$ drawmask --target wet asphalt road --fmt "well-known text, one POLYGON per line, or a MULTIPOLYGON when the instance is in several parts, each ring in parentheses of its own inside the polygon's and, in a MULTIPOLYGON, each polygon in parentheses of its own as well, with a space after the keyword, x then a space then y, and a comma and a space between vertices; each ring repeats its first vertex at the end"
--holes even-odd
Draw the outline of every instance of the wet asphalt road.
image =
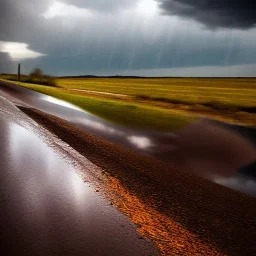
POLYGON ((24 105, 28 107, 32 107, 67 120, 90 133, 136 151, 143 154, 152 156, 166 162, 168 162, 186 172, 192 172, 218 183, 237 190, 256 196, 256 183, 253 177, 240 175, 239 170, 256 160, 256 146, 255 142, 256 134, 256 129, 239 126, 233 126, 210 120, 203 119, 190 125, 175 133, 164 133, 152 131, 127 128, 109 122, 80 109, 71 104, 37 92, 32 91, 17 85, 0 81, 0 93, 18 105, 24 105))
MULTIPOLYGON (((77 173, 68 156, 64 156, 55 148, 50 147, 48 142, 54 143, 52 138, 46 138, 46 134, 30 119, 7 100, 0 96, 0 204, 1 208, 0 217, 1 255, 125 255, 158 255, 157 249, 151 242, 145 239, 141 239, 134 226, 124 215, 119 212, 97 193, 88 184, 84 183, 77 173)), ((84 162, 90 168, 94 168, 92 164, 84 162)))

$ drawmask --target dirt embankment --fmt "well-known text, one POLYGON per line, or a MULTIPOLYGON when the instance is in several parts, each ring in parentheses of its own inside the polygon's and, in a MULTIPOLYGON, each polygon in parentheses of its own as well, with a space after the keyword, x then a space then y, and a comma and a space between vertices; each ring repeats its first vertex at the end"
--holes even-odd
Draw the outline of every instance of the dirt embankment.
MULTIPOLYGON (((197 236, 200 240, 202 244, 209 244, 216 248, 218 252, 229 255, 255 255, 256 251, 256 246, 254 242, 254 237, 256 233, 256 199, 231 190, 190 174, 183 172, 170 164, 166 164, 149 157, 143 156, 114 144, 96 137, 90 134, 70 123, 61 119, 34 109, 20 107, 20 109, 36 121, 56 135, 92 162, 103 169, 110 176, 118 180, 123 187, 142 202, 156 211, 168 217, 197 236)), ((191 254, 190 248, 183 248, 183 255, 195 255, 196 249, 191 254)), ((175 231, 175 227, 169 227, 169 234, 175 236, 179 236, 179 233, 175 231)), ((199 255, 210 255, 210 253, 205 254, 199 250, 199 255)), ((190 241, 192 245, 194 241, 190 241)))

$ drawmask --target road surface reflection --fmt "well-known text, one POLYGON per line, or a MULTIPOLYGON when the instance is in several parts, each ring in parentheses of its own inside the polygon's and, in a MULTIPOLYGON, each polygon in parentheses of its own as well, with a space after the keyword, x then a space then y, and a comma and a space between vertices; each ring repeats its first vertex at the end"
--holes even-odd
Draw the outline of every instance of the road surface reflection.
POLYGON ((0 154, 1 163, 0 182, 1 207, 0 216, 1 221, 0 226, 2 236, 1 241, 1 248, 10 255, 20 254, 25 255, 84 255, 88 253, 92 255, 158 255, 156 248, 148 240, 140 239, 133 224, 125 216, 121 214, 79 177, 73 166, 60 155, 41 140, 37 135, 13 122, 11 116, 13 110, 0 114, 0 139, 1 143, 0 154))
MULTIPOLYGON (((27 105, 57 116, 71 122, 84 129, 88 132, 146 155, 152 156, 161 160, 175 165, 181 169, 188 172, 192 172, 216 182, 232 188, 255 195, 248 186, 239 186, 236 181, 239 169, 247 165, 256 160, 256 148, 255 143, 256 129, 252 128, 245 128, 241 126, 233 126, 204 119, 194 123, 175 133, 164 133, 145 130, 133 129, 117 125, 109 122, 91 114, 71 104, 43 94, 38 93, 16 85, 6 83, 1 89, 27 105), (217 180, 212 176, 222 178, 217 180)), ((254 178, 248 176, 242 176, 249 181, 254 178)))

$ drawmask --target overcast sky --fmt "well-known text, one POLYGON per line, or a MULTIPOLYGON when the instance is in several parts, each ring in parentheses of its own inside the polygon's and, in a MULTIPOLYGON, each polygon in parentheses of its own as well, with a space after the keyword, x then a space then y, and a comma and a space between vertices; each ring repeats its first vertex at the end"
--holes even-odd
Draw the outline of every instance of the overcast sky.
POLYGON ((0 73, 16 72, 17 61, 21 63, 23 72, 28 73, 35 67, 41 67, 47 74, 58 75, 84 75, 88 74, 105 75, 181 76, 256 76, 256 1, 252 0, 111 0, 18 0, 0 0, 0 73))

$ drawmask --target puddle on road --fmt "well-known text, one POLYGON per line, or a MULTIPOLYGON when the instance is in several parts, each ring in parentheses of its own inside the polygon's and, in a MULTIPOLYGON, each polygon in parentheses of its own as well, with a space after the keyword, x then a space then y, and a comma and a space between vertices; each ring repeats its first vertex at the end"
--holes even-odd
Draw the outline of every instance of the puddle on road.
MULTIPOLYGON (((225 125, 224 129, 220 124, 209 121, 198 123, 197 131, 194 128, 197 124, 188 127, 177 133, 165 133, 136 129, 132 129, 114 124, 93 115, 71 104, 40 93, 35 92, 19 86, 9 84, 1 88, 27 104, 42 111, 55 115, 71 122, 90 133, 146 155, 152 156, 166 162, 172 163, 182 170, 196 173, 215 182, 217 180, 212 178, 212 174, 217 175, 224 180, 235 178, 240 167, 247 164, 256 159, 256 148, 252 138, 255 138, 256 130, 247 128, 240 127, 241 133, 233 130, 232 126, 225 125), (245 129, 249 129, 252 135, 248 140, 242 134, 245 129), (223 155, 223 148, 227 148, 230 143, 229 149, 223 155), (242 145, 240 152, 234 148, 238 148, 242 145), (232 140, 238 141, 238 144, 232 143, 232 140), (209 134, 204 134, 207 129, 209 134), (227 143, 220 143, 225 140, 227 143), (201 147, 206 145, 205 149, 201 147), (213 130, 219 131, 214 133, 213 130), (248 152, 248 156, 244 155, 248 152)), ((247 190, 238 185, 234 182, 226 182, 218 182, 219 183, 243 192, 247 192, 247 190)), ((249 182, 251 178, 248 176, 247 181, 249 182)))
POLYGON ((256 197, 256 180, 252 179, 246 177, 241 175, 239 175, 229 178, 217 177, 213 177, 213 180, 217 183, 224 186, 228 187, 235 190, 240 191, 254 197, 256 197))
POLYGON ((1 209, 0 218, 5 220, 1 224, 1 231, 4 236, 4 246, 10 253, 18 251, 26 255, 153 255, 157 255, 157 251, 152 243, 144 239, 137 239, 141 236, 136 232, 135 226, 129 221, 127 217, 121 214, 79 177, 72 166, 44 143, 35 135, 16 124, 8 122, 8 117, 0 116, 0 135, 1 147, 0 151, 1 167, 0 191, 1 197, 1 209))
MULTIPOLYGON (((87 112, 71 104, 53 97, 49 96, 12 84, 6 84, 0 89, 7 92, 21 101, 30 106, 50 114, 52 114, 69 121, 84 129, 89 132, 98 136, 145 154, 149 154, 156 151, 161 151, 158 140, 165 141, 166 137, 171 138, 169 137, 175 136, 171 133, 164 133, 137 129, 133 129, 117 125, 102 119, 87 112), (145 146, 141 147, 141 142, 145 141, 145 138, 149 143, 145 146)), ((172 150, 174 146, 170 145, 170 149, 172 150)), ((168 150, 166 147, 164 150, 168 150)))

